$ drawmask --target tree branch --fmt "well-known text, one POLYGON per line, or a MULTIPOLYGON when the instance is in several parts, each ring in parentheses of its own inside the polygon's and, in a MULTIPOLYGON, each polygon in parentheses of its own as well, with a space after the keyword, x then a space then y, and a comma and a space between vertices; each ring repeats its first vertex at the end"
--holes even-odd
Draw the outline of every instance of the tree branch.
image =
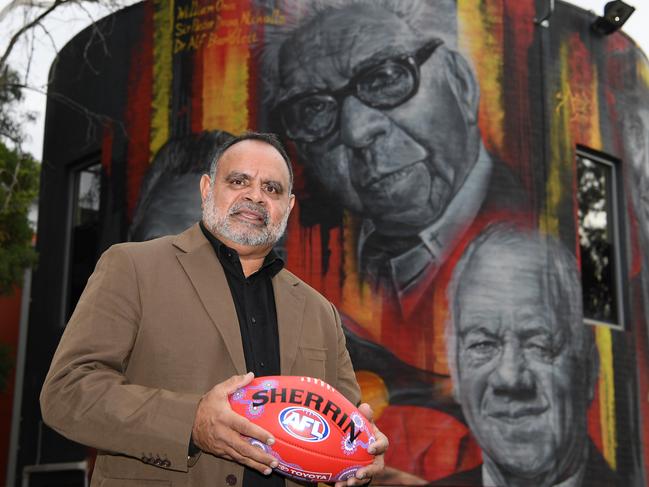
POLYGON ((32 7, 45 8, 49 6, 52 2, 46 1, 41 2, 34 0, 13 0, 3 8, 0 12, 0 22, 2 22, 10 12, 16 8, 23 6, 26 7, 32 7))
MULTIPOLYGON (((60 93, 49 91, 22 83, 14 83, 7 86, 32 91, 41 94, 53 100, 55 100, 63 104, 77 112, 85 116, 90 123, 94 122, 102 124, 110 123, 120 128, 123 134, 127 136, 127 132, 123 122, 103 114, 98 113, 88 109, 81 104, 70 98, 60 93)), ((91 135, 89 132, 89 138, 91 135)))
POLYGON ((23 26, 12 36, 5 51, 0 59, 0 70, 4 69, 7 60, 16 43, 22 35, 30 29, 37 25, 53 11, 61 5, 67 3, 69 3, 73 0, 55 0, 50 6, 34 19, 23 26))
POLYGON ((21 159, 19 158, 15 166, 12 177, 12 180, 6 191, 6 196, 5 200, 3 204, 2 212, 4 213, 8 210, 14 190, 18 182, 18 176, 21 166, 21 159))

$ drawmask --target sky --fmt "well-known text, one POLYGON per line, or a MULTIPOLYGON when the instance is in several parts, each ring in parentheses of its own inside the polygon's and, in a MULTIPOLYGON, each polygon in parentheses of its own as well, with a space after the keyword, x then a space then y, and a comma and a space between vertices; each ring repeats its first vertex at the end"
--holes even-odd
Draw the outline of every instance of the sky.
MULTIPOLYGON (((42 151, 46 98, 44 92, 49 68, 56 54, 70 39, 93 21, 111 13, 115 8, 100 8, 87 2, 85 8, 63 8, 55 12, 45 25, 45 29, 36 29, 32 38, 19 44, 8 61, 11 66, 23 72, 29 72, 29 84, 36 89, 25 92, 24 108, 36 114, 36 122, 29 123, 24 127, 28 137, 23 149, 30 153, 40 160, 42 155, 42 151), (31 56, 31 63, 26 62, 31 56)), ((625 0, 630 5, 637 9, 622 28, 649 56, 649 3, 644 0, 625 0)), ((11 32, 20 22, 20 9, 15 9, 4 21, 0 19, 0 49, 4 50, 11 32)), ((572 0, 568 2, 601 15, 608 0, 572 0)), ((0 18, 4 8, 11 3, 11 0, 0 0, 0 18)), ((121 5, 136 3, 132 0, 113 0, 121 2, 121 5)))

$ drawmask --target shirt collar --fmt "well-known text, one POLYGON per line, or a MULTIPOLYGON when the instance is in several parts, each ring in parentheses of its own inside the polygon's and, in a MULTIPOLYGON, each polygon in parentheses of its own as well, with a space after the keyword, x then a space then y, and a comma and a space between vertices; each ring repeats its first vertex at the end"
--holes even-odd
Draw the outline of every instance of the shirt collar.
MULTIPOLYGON (((222 264, 225 259, 234 260, 240 265, 239 256, 237 251, 227 246, 209 231, 201 220, 199 224, 201 230, 214 249, 218 259, 222 264)), ((273 277, 282 270, 285 264, 284 260, 283 260, 272 247, 270 251, 265 257, 261 267, 255 274, 263 271, 268 273, 269 277, 273 277)))

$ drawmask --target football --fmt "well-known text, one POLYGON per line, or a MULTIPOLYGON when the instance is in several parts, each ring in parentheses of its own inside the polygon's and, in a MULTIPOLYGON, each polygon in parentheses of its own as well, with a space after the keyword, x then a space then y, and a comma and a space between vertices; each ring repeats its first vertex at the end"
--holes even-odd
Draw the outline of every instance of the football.
POLYGON ((370 424, 352 403, 330 385, 319 379, 296 376, 268 376, 254 379, 251 383, 232 394, 229 399, 232 409, 274 435, 275 443, 271 447, 251 438, 250 442, 266 451, 277 459, 279 465, 275 470, 289 477, 303 481, 318 482, 332 482, 352 478, 357 470, 372 463, 374 457, 366 451, 375 440, 370 424))

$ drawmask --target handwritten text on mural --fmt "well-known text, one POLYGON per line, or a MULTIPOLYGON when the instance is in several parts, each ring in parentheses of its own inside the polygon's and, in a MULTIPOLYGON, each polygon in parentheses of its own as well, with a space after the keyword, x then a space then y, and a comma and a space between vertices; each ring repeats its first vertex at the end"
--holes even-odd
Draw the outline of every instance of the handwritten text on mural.
POLYGON ((248 11, 240 11, 234 1, 218 0, 212 3, 204 4, 195 1, 188 5, 176 7, 173 33, 174 39, 174 54, 185 51, 194 51, 204 47, 224 45, 247 45, 258 40, 256 27, 264 25, 281 25, 286 22, 286 18, 278 9, 266 14, 248 11))

